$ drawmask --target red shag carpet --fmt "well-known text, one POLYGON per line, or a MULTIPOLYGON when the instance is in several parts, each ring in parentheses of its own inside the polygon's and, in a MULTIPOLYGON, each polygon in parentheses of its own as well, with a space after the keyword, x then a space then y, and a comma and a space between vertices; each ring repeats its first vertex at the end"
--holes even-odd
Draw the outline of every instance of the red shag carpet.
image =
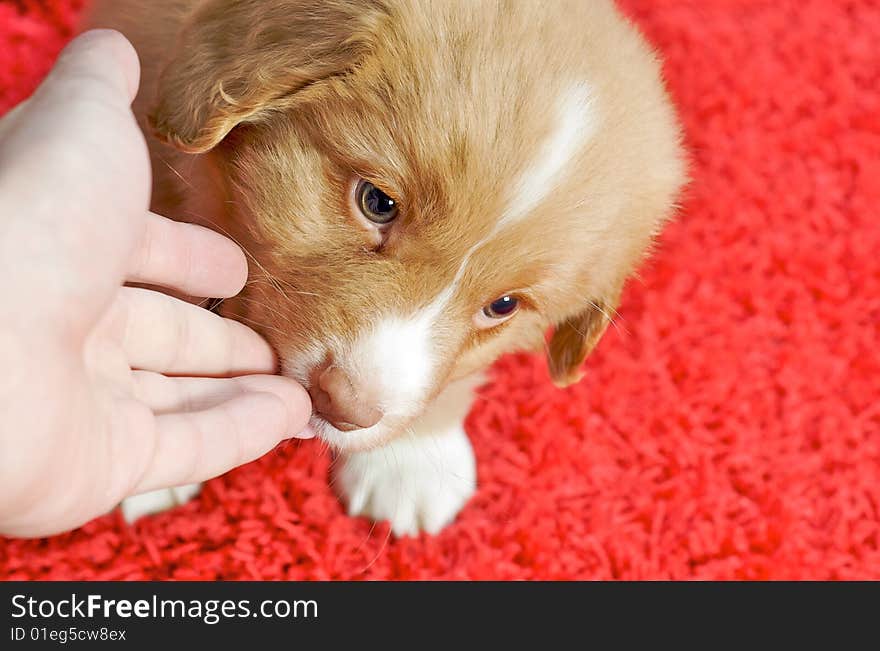
MULTIPOLYGON (((665 55, 668 81, 685 123, 694 179, 680 217, 664 234, 658 253, 626 294, 620 319, 599 347, 581 384, 561 392, 550 385, 543 360, 525 355, 503 358, 467 423, 479 461, 480 490, 453 526, 438 536, 391 541, 386 526, 346 517, 326 483, 329 460, 313 442, 290 445, 208 484, 199 500, 129 527, 114 513, 69 534, 38 541, 0 541, 0 576, 13 579, 686 579, 880 579, 880 84, 880 2, 872 0, 627 0, 623 5, 665 55)), ((82 1, 1 0, 0 5, 0 111, 29 95, 70 35, 82 1)))

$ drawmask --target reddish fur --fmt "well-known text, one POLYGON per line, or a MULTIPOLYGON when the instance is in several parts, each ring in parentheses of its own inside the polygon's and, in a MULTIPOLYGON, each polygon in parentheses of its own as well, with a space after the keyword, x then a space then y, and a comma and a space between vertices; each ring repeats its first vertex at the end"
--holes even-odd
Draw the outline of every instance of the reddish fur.
POLYGON ((93 23, 121 28, 139 49, 144 60, 144 85, 135 108, 162 142, 152 140, 157 210, 183 220, 204 222, 234 236, 253 257, 251 281, 241 297, 226 302, 226 312, 259 329, 283 356, 297 355, 325 339, 352 339, 380 310, 394 305, 403 315, 418 310, 449 285, 466 251, 489 232, 505 210, 512 191, 555 126, 554 100, 574 83, 587 83, 599 110, 599 130, 571 162, 565 179, 530 216, 476 251, 459 291, 435 326, 442 366, 435 379, 434 394, 449 380, 485 367, 503 351, 542 347, 547 327, 559 326, 548 348, 551 372, 561 385, 577 379, 579 366, 604 331, 623 285, 671 210, 684 175, 676 121, 661 84, 654 55, 610 2, 435 2, 427 0, 245 0, 111 0, 98 4, 93 23), (382 245, 350 215, 347 191, 353 173, 370 180, 400 201, 401 214, 382 245), (484 303, 513 290, 523 290, 526 308, 506 324, 487 332, 473 329, 473 315, 484 303))
MULTIPOLYGON (((480 490, 453 526, 439 535, 387 540, 388 525, 348 518, 326 485, 329 459, 314 442, 295 443, 209 483, 201 498, 175 511, 127 525, 114 513, 70 534, 49 539, 0 541, 0 577, 15 580, 456 579, 880 579, 880 363, 875 344, 880 338, 880 227, 880 83, 876 44, 880 35, 880 5, 875 0, 764 2, 748 0, 623 0, 622 4, 665 52, 666 73, 682 110, 694 156, 695 181, 684 217, 664 233, 662 251, 624 295, 619 328, 610 328, 582 383, 558 392, 547 386, 542 362, 529 355, 504 356, 466 423, 480 463, 480 490)), ((14 3, 0 1, 0 113, 30 94, 69 37, 83 0, 24 0, 30 11, 20 14, 14 3)))

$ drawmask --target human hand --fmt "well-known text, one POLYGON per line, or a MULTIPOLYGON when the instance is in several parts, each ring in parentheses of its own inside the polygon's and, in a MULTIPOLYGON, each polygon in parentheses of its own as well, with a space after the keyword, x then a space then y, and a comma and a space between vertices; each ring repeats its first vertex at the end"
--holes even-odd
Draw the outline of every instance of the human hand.
POLYGON ((149 212, 150 172, 147 148, 129 106, 138 88, 138 59, 130 44, 116 32, 98 31, 82 35, 65 50, 51 75, 31 98, 0 121, 0 268, 5 292, 0 308, 0 533, 23 536, 47 535, 76 527, 112 508, 128 495, 208 479, 264 454, 284 438, 305 436, 310 405, 306 392, 292 380, 272 375, 276 362, 269 345, 247 327, 156 291, 124 286, 127 281, 167 287, 193 296, 229 297, 241 290, 247 275, 246 259, 238 246, 218 234, 193 225, 176 223, 149 212))

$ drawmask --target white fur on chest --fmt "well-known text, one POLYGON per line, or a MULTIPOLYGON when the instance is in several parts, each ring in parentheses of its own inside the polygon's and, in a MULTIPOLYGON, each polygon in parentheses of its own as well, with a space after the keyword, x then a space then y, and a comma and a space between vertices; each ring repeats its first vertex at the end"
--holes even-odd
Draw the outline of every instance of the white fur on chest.
POLYGON ((335 461, 334 484, 347 505, 349 514, 366 516, 377 521, 389 521, 395 536, 416 535, 421 531, 436 534, 453 520, 476 490, 476 465, 472 448, 462 425, 473 401, 473 389, 482 382, 482 376, 473 376, 451 384, 408 430, 390 443, 377 449, 343 455, 335 461))

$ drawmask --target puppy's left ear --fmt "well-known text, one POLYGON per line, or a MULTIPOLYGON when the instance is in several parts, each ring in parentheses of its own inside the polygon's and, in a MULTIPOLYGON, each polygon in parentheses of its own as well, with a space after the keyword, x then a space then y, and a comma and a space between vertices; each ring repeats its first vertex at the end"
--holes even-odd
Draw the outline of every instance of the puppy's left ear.
POLYGON ((594 301, 583 311, 558 325, 552 336, 547 349, 548 367, 554 384, 560 387, 568 386, 580 380, 583 375, 581 368, 583 362, 599 341, 610 323, 617 301, 594 301))

